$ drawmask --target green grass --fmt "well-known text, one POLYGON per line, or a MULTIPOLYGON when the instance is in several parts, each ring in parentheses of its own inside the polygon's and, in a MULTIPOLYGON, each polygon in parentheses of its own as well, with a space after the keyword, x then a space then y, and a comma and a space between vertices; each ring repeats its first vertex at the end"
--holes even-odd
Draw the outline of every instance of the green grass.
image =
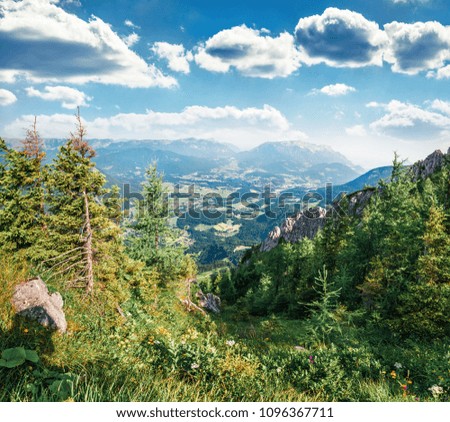
POLYGON ((0 298, 1 326, 0 351, 19 345, 37 351, 41 359, 37 364, 27 363, 13 369, 0 368, 0 401, 7 401, 318 401, 386 401, 445 400, 447 396, 433 397, 428 388, 434 385, 441 385, 448 390, 449 379, 448 362, 450 350, 446 344, 387 343, 380 338, 366 339, 367 334, 353 328, 346 329, 339 341, 323 344, 311 341, 307 321, 288 320, 279 317, 259 318, 240 313, 234 308, 228 308, 221 315, 212 317, 185 311, 178 298, 183 290, 183 285, 175 285, 163 290, 149 281, 131 289, 127 300, 120 304, 126 318, 117 313, 109 291, 97 291, 95 298, 87 299, 82 292, 63 288, 61 280, 51 287, 60 289, 64 297, 69 329, 66 335, 58 335, 14 315, 7 299, 16 283, 27 277, 27 267, 2 261, 4 270, 1 276, 2 294, 0 298), (403 363, 394 380, 391 374, 396 362, 403 363), (401 386, 411 379, 406 395, 401 386))

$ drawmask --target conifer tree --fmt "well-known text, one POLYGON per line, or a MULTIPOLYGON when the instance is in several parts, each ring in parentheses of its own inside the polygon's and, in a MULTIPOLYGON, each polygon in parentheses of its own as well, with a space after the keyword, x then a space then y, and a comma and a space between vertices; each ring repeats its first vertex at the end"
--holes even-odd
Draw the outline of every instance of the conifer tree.
POLYGON ((44 181, 46 168, 43 164, 45 154, 42 149, 43 143, 37 131, 36 118, 31 129, 27 130, 26 137, 22 142, 22 149, 17 150, 6 145, 5 141, 0 138, 0 155, 1 159, 0 172, 0 242, 1 248, 15 252, 29 248, 36 244, 38 238, 43 235, 45 229, 44 212, 44 181))
POLYGON ((189 257, 185 256, 186 243, 180 230, 170 227, 169 223, 170 213, 167 194, 163 181, 163 177, 158 171, 154 162, 147 170, 142 190, 142 199, 138 204, 138 215, 131 227, 132 233, 128 240, 128 250, 131 257, 145 263, 147 267, 153 267, 159 274, 163 285, 178 278, 190 276, 195 272, 195 267, 189 257))
POLYGON ((424 234, 422 238, 424 248, 422 254, 418 260, 417 271, 417 277, 409 282, 406 289, 400 296, 399 313, 402 317, 392 322, 393 327, 403 334, 419 336, 428 339, 450 334, 450 237, 445 228, 445 214, 442 208, 438 206, 431 206, 424 234))
POLYGON ((111 211, 101 203, 99 199, 104 193, 105 178, 95 167, 93 160, 95 152, 86 140, 86 132, 78 112, 76 117, 77 125, 76 131, 60 149, 59 154, 50 167, 47 184, 48 221, 49 235, 45 242, 45 248, 47 255, 45 262, 52 267, 53 274, 72 274, 72 285, 83 287, 88 294, 94 290, 94 282, 95 264, 99 262, 105 243, 111 242, 119 244, 120 228, 109 219, 111 211))

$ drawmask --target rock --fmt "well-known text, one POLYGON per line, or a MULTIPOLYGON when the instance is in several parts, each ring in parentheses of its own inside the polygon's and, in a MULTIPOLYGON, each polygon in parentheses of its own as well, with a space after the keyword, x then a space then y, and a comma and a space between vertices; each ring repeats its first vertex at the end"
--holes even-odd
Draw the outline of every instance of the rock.
POLYGON ((355 192, 345 197, 348 199, 348 207, 347 209, 349 214, 353 216, 362 217, 364 209, 368 204, 374 194, 378 192, 377 188, 368 188, 355 192))
POLYGON ((264 242, 261 245, 260 251, 265 252, 269 251, 277 246, 282 233, 280 227, 276 226, 268 235, 264 242))
MULTIPOLYGON (((276 227, 269 233, 267 237, 261 245, 260 251, 266 252, 276 247, 281 238, 290 243, 297 242, 304 238, 313 239, 324 226, 327 218, 332 219, 340 218, 340 212, 359 218, 361 218, 364 210, 376 193, 380 191, 380 187, 368 187, 344 196, 335 201, 330 208, 326 210, 320 207, 316 207, 297 214, 295 216, 287 218, 280 227, 276 227)), ((413 181, 417 181, 420 179, 425 179, 441 169, 447 160, 450 160, 450 147, 445 155, 439 150, 435 151, 423 160, 421 160, 412 165, 409 170, 413 181)))
POLYGON ((199 303, 199 304, 202 308, 206 309, 215 313, 220 313, 220 311, 221 301, 219 297, 211 293, 207 293, 206 295, 200 290, 199 290, 196 295, 198 299, 199 303))
POLYGON ((38 277, 22 283, 17 286, 12 299, 12 303, 17 314, 36 321, 43 326, 55 329, 61 333, 65 333, 67 329, 67 323, 63 309, 63 301, 62 296, 57 292, 50 295, 46 284, 38 277))
POLYGON ((323 228, 325 224, 327 213, 325 209, 320 207, 316 207, 297 214, 293 217, 287 218, 280 227, 276 227, 271 231, 266 239, 262 244, 260 249, 263 253, 269 251, 277 246, 281 238, 290 243, 294 243, 299 241, 304 238, 314 238, 317 234, 319 230, 323 228))
POLYGON ((440 150, 436 150, 431 154, 423 160, 417 162, 411 166, 411 171, 413 175, 413 180, 416 181, 420 179, 424 179, 428 177, 443 167, 445 156, 440 150))

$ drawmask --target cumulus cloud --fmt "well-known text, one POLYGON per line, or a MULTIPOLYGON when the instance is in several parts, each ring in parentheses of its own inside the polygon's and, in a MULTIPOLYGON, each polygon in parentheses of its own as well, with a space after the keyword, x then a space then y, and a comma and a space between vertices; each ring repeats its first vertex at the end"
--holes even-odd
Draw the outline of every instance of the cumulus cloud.
POLYGON ((140 36, 134 32, 126 36, 123 36, 122 39, 126 45, 126 46, 131 47, 137 43, 140 39, 140 36))
POLYGON ((190 66, 189 62, 193 60, 193 55, 190 51, 186 51, 183 45, 179 44, 172 44, 165 42, 155 42, 151 49, 155 54, 159 58, 167 60, 169 68, 176 72, 181 72, 186 74, 190 73, 190 66))
POLYGON ((367 132, 364 126, 365 125, 354 125, 356 126, 349 127, 345 129, 346 134, 350 136, 361 137, 363 137, 367 135, 367 132))
MULTIPOLYGON (((247 108, 241 109, 231 106, 213 108, 201 106, 191 106, 184 109, 180 112, 167 113, 148 110, 144 113, 121 113, 105 118, 97 118, 91 121, 85 121, 89 136, 95 138, 128 139, 173 139, 191 137, 231 142, 242 147, 249 147, 265 141, 276 139, 282 140, 297 139, 305 140, 307 136, 302 132, 292 129, 290 123, 280 111, 268 105, 261 108, 247 108)), ((74 120, 73 115, 55 114, 38 116, 40 134, 44 137, 65 137, 73 128, 74 120)), ((12 136, 21 136, 24 127, 28 127, 34 116, 23 115, 5 127, 5 132, 12 136)))
POLYGON ((445 79, 450 79, 450 65, 448 65, 441 68, 436 71, 432 71, 428 72, 427 76, 428 78, 445 79))
POLYGON ((233 67, 245 76, 272 79, 276 77, 287 77, 300 67, 300 56, 294 44, 294 38, 286 32, 274 37, 267 35, 267 30, 260 30, 248 28, 245 24, 218 32, 199 47, 195 57, 196 64, 209 71, 226 73, 233 67))
POLYGON ((340 83, 336 84, 330 85, 325 86, 320 89, 314 89, 311 93, 316 94, 320 93, 329 96, 341 96, 346 95, 352 92, 354 92, 357 90, 353 87, 345 84, 340 83))
POLYGON ((31 87, 26 88, 27 95, 30 97, 37 97, 42 99, 46 101, 61 101, 62 108, 70 109, 74 109, 80 106, 88 106, 88 102, 93 99, 82 92, 76 89, 65 86, 46 86, 43 92, 31 87))
POLYGON ((315 15, 300 19, 295 29, 295 38, 302 55, 302 61, 310 65, 324 63, 331 66, 342 67, 361 67, 371 65, 382 65, 383 48, 387 41, 386 34, 381 30, 376 22, 369 21, 362 15, 353 11, 334 8, 327 8, 322 15, 315 15))
POLYGON ((165 75, 152 64, 147 63, 127 46, 123 40, 112 30, 110 26, 98 17, 92 16, 89 21, 85 21, 58 6, 58 0, 24 0, 19 2, 12 0, 2 0, 2 13, 0 17, 0 44, 15 54, 3 54, 0 63, 0 76, 8 77, 2 81, 10 82, 11 78, 24 77, 34 82, 55 82, 78 83, 96 82, 106 84, 116 84, 131 87, 160 87, 169 88, 178 85, 174 78, 165 75))
POLYGON ((418 22, 411 24, 397 22, 393 22, 383 26, 389 38, 389 45, 385 53, 385 60, 392 64, 392 70, 396 72, 410 74, 416 74, 422 71, 444 67, 446 60, 450 60, 450 26, 444 26, 438 22, 418 22))
POLYGON ((386 114, 370 125, 371 129, 380 134, 383 134, 397 138, 407 140, 427 140, 432 141, 447 134, 450 129, 450 116, 437 112, 432 106, 430 110, 416 105, 394 100, 385 106, 386 114))
POLYGON ((4 89, 0 89, 0 106, 6 106, 15 103, 17 100, 17 98, 14 93, 8 90, 4 89))
POLYGON ((431 108, 440 112, 446 115, 450 116, 450 102, 437 99, 431 103, 431 108))

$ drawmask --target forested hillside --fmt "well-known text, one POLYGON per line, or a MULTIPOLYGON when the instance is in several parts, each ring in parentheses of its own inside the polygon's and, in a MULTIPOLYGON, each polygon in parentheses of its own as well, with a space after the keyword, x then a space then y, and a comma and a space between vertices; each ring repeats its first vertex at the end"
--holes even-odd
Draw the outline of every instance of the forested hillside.
POLYGON ((0 352, 1 401, 155 401, 159 400, 214 401, 317 401, 322 400, 385 401, 448 401, 450 386, 450 227, 449 222, 450 162, 429 177, 417 179, 396 160, 389 180, 381 182, 361 215, 349 214, 330 219, 316 237, 292 244, 284 243, 268 252, 259 252, 258 244, 246 254, 237 268, 197 276, 195 259, 185 253, 188 241, 184 232, 169 226, 170 210, 166 209, 163 179, 154 165, 148 167, 139 202, 132 215, 123 215, 117 188, 105 191, 105 178, 94 166, 95 151, 86 139, 86 132, 78 116, 76 129, 51 163, 45 165, 41 140, 34 126, 20 147, 13 149, 0 140, 0 352), (68 329, 53 330, 16 313, 11 301, 19 284, 39 276, 52 292, 61 293, 68 329), (208 312, 204 294, 217 305, 221 298, 221 313, 208 312))

